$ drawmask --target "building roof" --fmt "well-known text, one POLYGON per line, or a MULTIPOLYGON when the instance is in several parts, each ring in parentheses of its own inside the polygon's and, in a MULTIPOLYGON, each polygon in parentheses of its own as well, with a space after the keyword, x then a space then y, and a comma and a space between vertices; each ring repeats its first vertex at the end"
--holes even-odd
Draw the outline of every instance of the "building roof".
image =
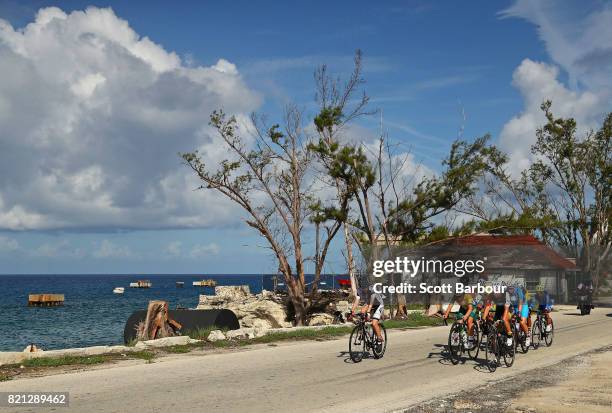
POLYGON ((428 244, 440 252, 448 251, 442 255, 456 254, 460 251, 460 255, 465 255, 468 251, 487 258, 487 267, 492 268, 552 269, 563 270, 575 270, 576 266, 574 262, 558 253, 532 235, 500 235, 484 233, 449 238, 428 244))

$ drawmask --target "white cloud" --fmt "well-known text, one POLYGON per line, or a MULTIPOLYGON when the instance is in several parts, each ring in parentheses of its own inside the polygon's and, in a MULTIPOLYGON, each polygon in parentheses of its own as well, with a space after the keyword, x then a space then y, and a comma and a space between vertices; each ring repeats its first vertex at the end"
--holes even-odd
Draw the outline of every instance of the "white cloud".
POLYGON ((29 252, 30 255, 34 257, 55 258, 82 258, 85 254, 82 248, 74 247, 66 240, 59 240, 55 242, 48 242, 43 244, 29 252))
POLYGON ((529 150, 536 140, 536 129, 542 126, 546 120, 539 106, 546 100, 552 100, 552 110, 556 117, 573 117, 577 122, 579 135, 600 126, 604 115, 612 105, 612 12, 612 4, 603 4, 596 9, 586 7, 580 2, 574 3, 551 1, 532 2, 525 0, 518 0, 508 9, 501 13, 503 17, 517 17, 526 19, 536 25, 539 33, 554 64, 543 63, 525 59, 514 72, 512 81, 523 97, 524 105, 522 112, 514 117, 505 124, 500 135, 500 146, 510 154, 510 172, 516 175, 529 166, 533 160, 529 150), (560 79, 564 73, 569 77, 567 86, 560 79))
POLYGON ((261 98, 246 86, 235 65, 222 59, 212 66, 191 66, 183 63, 177 54, 136 33, 125 20, 118 18, 111 9, 90 8, 66 14, 58 8, 41 9, 33 22, 20 29, 15 29, 6 21, 0 20, 0 188, 0 229, 23 230, 68 229, 92 230, 114 228, 126 229, 204 227, 236 220, 236 210, 214 192, 193 192, 198 183, 193 174, 182 165, 177 154, 199 148, 205 160, 216 160, 225 155, 207 123, 212 110, 222 107, 227 113, 247 114, 258 107, 261 98))
POLYGON ((204 258, 216 255, 220 252, 219 246, 215 243, 210 243, 206 244, 197 244, 192 247, 189 253, 189 257, 195 259, 200 258, 204 258))
POLYGON ((2 236, 0 236, 0 252, 13 252, 18 250, 19 248, 19 244, 17 240, 8 237, 2 236))
POLYGON ((505 124, 500 135, 500 145, 510 156, 510 170, 515 176, 530 165, 533 159, 529 149, 536 141, 536 129, 544 124, 546 120, 540 107, 543 101, 550 99, 553 103, 552 109, 555 116, 576 118, 580 134, 591 128, 596 128, 601 118, 602 103, 600 97, 594 93, 589 91, 581 92, 571 91, 558 81, 559 69, 553 66, 525 59, 515 71, 513 77, 513 84, 521 93, 524 103, 524 110, 505 124))
POLYGON ((163 252, 166 256, 174 258, 176 257, 180 257, 182 254, 182 242, 178 241, 173 241, 168 244, 165 248, 163 252))
POLYGON ((509 8, 501 13, 502 17, 518 17, 528 20, 538 27, 538 32, 545 45, 550 57, 568 73, 570 78, 570 86, 574 88, 580 84, 592 90, 603 88, 607 97, 611 98, 612 48, 612 3, 606 2, 596 3, 595 7, 590 6, 584 2, 575 2, 551 0, 536 1, 524 0, 518 0, 509 8))
POLYGON ((92 252, 92 256, 96 258, 131 258, 135 256, 129 247, 116 244, 106 239, 101 241, 97 248, 92 252))

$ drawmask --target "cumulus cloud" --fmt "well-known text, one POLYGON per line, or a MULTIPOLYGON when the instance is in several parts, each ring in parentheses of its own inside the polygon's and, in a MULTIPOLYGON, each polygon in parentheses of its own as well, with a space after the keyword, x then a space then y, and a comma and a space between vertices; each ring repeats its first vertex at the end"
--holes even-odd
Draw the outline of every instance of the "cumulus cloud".
POLYGON ((58 240, 60 241, 44 243, 32 250, 27 252, 27 254, 33 257, 38 258, 42 257, 47 258, 81 258, 85 256, 85 252, 82 248, 74 247, 68 240, 58 240))
POLYGON ((0 253, 3 252, 13 252, 18 250, 19 248, 19 244, 17 240, 4 236, 0 236, 0 253))
POLYGON ((180 257, 182 254, 182 242, 178 241, 175 241, 171 242, 164 248, 163 253, 166 256, 173 258, 180 257))
POLYGON ((97 249, 92 252, 92 256, 96 258, 130 258, 134 257, 134 254, 129 247, 123 245, 119 245, 105 239, 100 242, 97 249))
POLYGON ((218 255, 220 251, 220 247, 214 242, 205 244, 195 244, 190 247, 189 245, 185 245, 180 241, 171 241, 162 250, 162 257, 170 259, 180 258, 189 259, 199 259, 209 257, 214 255, 218 255))
POLYGON ((197 259, 198 258, 203 258, 219 254, 220 250, 219 246, 215 243, 210 243, 206 244, 197 244, 192 247, 189 253, 189 257, 197 259))
POLYGON ((504 125, 500 135, 500 146, 510 154, 510 172, 516 176, 533 162, 529 147, 536 142, 535 130, 546 122, 540 106, 544 100, 553 100, 552 110, 556 116, 576 118, 580 134, 598 127, 612 103, 612 24, 612 4, 603 4, 598 9, 586 8, 582 2, 573 3, 552 1, 533 2, 525 0, 518 0, 508 9, 501 13, 503 17, 518 17, 528 20, 537 26, 540 37, 544 43, 553 63, 544 63, 525 58, 514 72, 512 82, 521 94, 524 102, 523 110, 504 125), (567 85, 560 80, 565 73, 569 79, 567 85))
POLYGON ((553 103, 552 109, 556 116, 576 118, 580 129, 578 133, 583 133, 590 128, 597 128, 597 122, 601 120, 602 101, 601 97, 590 91, 579 92, 568 90, 557 78, 559 74, 559 68, 547 64, 525 59, 513 74, 513 84, 521 93, 524 103, 524 110, 505 124, 500 135, 500 145, 510 156, 510 172, 517 175, 523 170, 529 167, 533 159, 529 148, 536 142, 536 129, 545 123, 545 117, 540 107, 543 101, 550 99, 553 103))
POLYGON ((502 17, 518 17, 529 21, 537 26, 539 35, 543 41, 551 58, 567 72, 570 78, 570 85, 573 89, 580 84, 592 90, 603 88, 610 99, 612 90, 610 75, 612 71, 612 18, 612 4, 608 2, 596 3, 596 7, 591 7, 583 1, 574 2, 568 1, 546 0, 542 1, 518 0, 512 6, 501 13, 502 17))
POLYGON ((196 66, 181 61, 179 56, 137 33, 111 10, 91 7, 83 11, 75 11, 68 14, 57 8, 41 9, 32 23, 18 29, 0 19, 0 179, 0 229, 21 230, 71 229, 88 230, 204 227, 234 220, 237 211, 213 192, 193 192, 198 183, 193 175, 180 162, 177 153, 199 149, 206 159, 215 160, 224 155, 215 135, 208 126, 208 116, 212 110, 222 107, 228 113, 245 114, 257 108, 261 98, 246 86, 235 65, 222 59, 212 66, 196 66))

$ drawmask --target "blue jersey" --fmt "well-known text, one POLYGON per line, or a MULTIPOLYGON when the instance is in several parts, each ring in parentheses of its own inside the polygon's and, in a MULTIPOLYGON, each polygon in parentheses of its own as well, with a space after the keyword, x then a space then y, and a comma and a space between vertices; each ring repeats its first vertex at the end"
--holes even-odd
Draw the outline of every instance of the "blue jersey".
POLYGON ((535 301, 539 306, 548 307, 553 305, 553 301, 552 298, 548 292, 545 291, 541 293, 537 293, 535 297, 534 298, 535 301))
POLYGON ((509 293, 511 306, 518 308, 519 304, 523 303, 525 300, 524 294, 521 288, 515 288, 513 293, 509 293))

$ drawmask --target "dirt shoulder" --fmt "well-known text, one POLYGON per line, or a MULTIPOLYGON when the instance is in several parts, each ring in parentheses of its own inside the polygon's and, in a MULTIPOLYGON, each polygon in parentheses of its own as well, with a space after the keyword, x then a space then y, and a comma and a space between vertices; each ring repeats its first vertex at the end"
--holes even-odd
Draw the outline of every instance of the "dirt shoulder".
POLYGON ((402 411, 409 413, 468 412, 490 411, 548 413, 558 413, 582 411, 595 412, 610 412, 612 408, 612 355, 612 345, 604 348, 567 359, 557 364, 541 369, 532 370, 510 378, 496 381, 469 391, 452 394, 402 411))

